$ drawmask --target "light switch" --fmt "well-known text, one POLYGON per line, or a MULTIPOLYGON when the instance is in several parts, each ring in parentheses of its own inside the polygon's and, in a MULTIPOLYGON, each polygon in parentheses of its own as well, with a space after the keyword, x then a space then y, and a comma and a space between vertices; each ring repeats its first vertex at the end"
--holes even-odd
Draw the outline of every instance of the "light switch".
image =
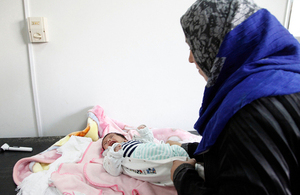
POLYGON ((28 17, 28 28, 29 32, 30 42, 48 42, 47 22, 47 19, 44 17, 28 17))

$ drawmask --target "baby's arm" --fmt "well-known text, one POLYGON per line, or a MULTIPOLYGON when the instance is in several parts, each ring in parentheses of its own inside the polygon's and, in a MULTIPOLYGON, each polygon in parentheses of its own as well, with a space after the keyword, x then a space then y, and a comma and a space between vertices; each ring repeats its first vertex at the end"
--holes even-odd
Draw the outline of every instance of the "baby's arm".
POLYGON ((150 130, 149 129, 146 125, 140 125, 137 129, 137 130, 140 135, 141 136, 134 135, 133 139, 137 141, 140 141, 144 143, 151 142, 155 141, 154 140, 153 132, 150 130))
POLYGON ((105 156, 104 159, 103 166, 106 171, 113 176, 119 176, 122 172, 122 167, 123 155, 124 151, 118 147, 122 144, 116 143, 112 145, 114 146, 108 148, 103 154, 105 156), (115 153, 115 149, 116 147, 116 151, 115 153), (120 149, 117 149, 118 148, 120 149))

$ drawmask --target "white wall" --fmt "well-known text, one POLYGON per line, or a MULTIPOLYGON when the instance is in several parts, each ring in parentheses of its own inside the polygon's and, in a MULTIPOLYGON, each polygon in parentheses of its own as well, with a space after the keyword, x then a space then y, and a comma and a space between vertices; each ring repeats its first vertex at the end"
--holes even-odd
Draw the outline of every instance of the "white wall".
POLYGON ((291 14, 291 17, 289 25, 289 29, 292 34, 298 39, 299 42, 300 40, 300 28, 299 24, 300 12, 300 0, 294 0, 293 2, 293 6, 291 14))
POLYGON ((0 77, 0 137, 35 136, 36 134, 36 127, 35 118, 30 81, 30 72, 28 64, 27 49, 26 43, 23 39, 27 37, 24 31, 24 25, 23 6, 21 1, 12 1, 0 0, 0 44, 1 42, 0 51, 1 66, 0 77))
POLYGON ((263 8, 265 8, 269 10, 272 14, 274 14, 281 23, 284 24, 285 17, 286 13, 286 9, 287 3, 288 0, 254 0, 257 4, 259 6, 263 8))
MULTIPOLYGON (((131 125, 138 125, 143 123, 153 127, 174 127, 189 130, 193 129, 193 125, 198 116, 198 111, 201 103, 205 82, 198 74, 194 65, 187 63, 189 49, 185 42, 179 20, 181 16, 195 0, 176 1, 166 0, 140 1, 136 0, 115 0, 111 1, 95 0, 78 1, 70 0, 53 0, 49 1, 33 0, 28 0, 29 16, 36 17, 40 16, 47 17, 49 30, 49 43, 32 44, 33 58, 33 66, 36 74, 31 77, 27 45, 28 41, 22 1, 0 0, 0 39, 1 43, 0 54, 1 63, 0 80, 0 137, 18 137, 64 135, 73 131, 82 130, 86 125, 86 116, 87 110, 98 104, 104 108, 108 116, 131 125), (35 78, 38 101, 39 106, 35 107, 31 78, 35 78), (40 115, 40 122, 36 118, 36 107, 40 115), (38 121, 41 125, 39 136, 38 121)), ((285 0, 261 0, 258 4, 269 9, 283 23, 285 13, 285 0)))

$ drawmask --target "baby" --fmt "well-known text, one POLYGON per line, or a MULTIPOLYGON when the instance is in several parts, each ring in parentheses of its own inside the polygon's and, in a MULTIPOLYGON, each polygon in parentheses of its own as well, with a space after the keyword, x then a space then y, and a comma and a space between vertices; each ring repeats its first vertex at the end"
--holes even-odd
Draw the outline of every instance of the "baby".
POLYGON ((137 130, 140 136, 134 136, 132 140, 127 140, 122 134, 114 133, 109 133, 103 138, 102 145, 105 150, 103 153, 104 159, 103 167, 110 175, 117 176, 123 173, 135 178, 153 183, 159 185, 174 185, 170 177, 170 170, 174 160, 179 159, 185 160, 189 159, 187 152, 181 147, 177 145, 173 145, 162 143, 153 143, 154 138, 152 131, 148 129, 145 125, 140 125, 137 130))

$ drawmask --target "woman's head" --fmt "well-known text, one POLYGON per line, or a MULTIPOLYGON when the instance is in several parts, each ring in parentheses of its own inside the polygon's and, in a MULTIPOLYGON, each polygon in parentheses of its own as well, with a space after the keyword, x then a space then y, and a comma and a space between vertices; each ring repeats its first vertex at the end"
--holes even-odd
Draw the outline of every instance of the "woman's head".
POLYGON ((119 133, 109 133, 107 134, 106 134, 102 140, 102 146, 104 150, 105 148, 105 150, 110 146, 111 146, 115 143, 120 143, 129 141, 125 138, 125 136, 119 133))
POLYGON ((207 86, 212 86, 217 78, 222 67, 222 60, 218 59, 217 55, 222 42, 227 33, 231 31, 236 26, 245 20, 251 15, 256 12, 259 8, 252 0, 198 0, 193 4, 181 18, 181 24, 186 37, 186 41, 188 44, 192 53, 195 63, 203 72, 207 77, 208 81, 207 86))

